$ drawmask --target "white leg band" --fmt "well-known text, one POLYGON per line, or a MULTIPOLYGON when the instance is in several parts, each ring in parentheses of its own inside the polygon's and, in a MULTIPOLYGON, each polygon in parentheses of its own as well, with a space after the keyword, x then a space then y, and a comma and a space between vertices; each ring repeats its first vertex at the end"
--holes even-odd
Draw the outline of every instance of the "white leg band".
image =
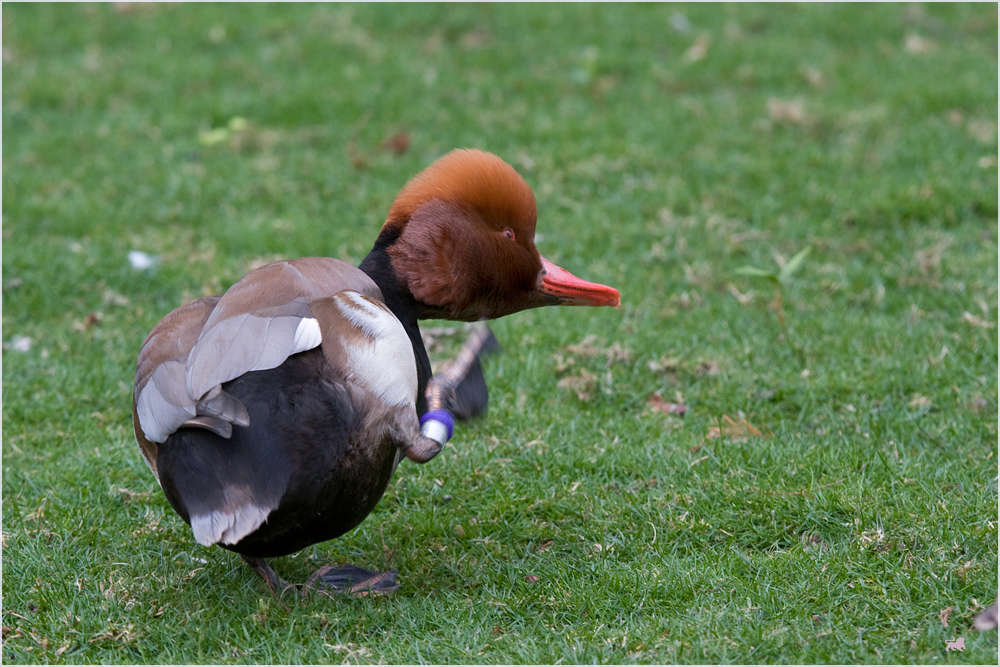
POLYGON ((429 419, 422 425, 421 430, 422 435, 435 441, 443 446, 448 440, 448 425, 440 421, 433 419, 429 419))

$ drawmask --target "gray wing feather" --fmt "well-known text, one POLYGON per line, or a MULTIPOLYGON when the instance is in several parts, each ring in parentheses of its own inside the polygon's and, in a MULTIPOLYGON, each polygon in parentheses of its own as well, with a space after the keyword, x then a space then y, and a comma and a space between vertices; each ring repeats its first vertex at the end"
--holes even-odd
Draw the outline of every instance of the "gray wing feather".
POLYGON ((182 307, 170 314, 154 328, 141 351, 135 389, 136 415, 147 440, 160 443, 184 424, 208 428, 221 434, 225 431, 216 420, 244 426, 249 425, 249 416, 241 402, 222 391, 221 385, 248 372, 278 367, 291 355, 320 345, 318 332, 303 336, 299 326, 306 318, 313 318, 310 302, 350 288, 381 302, 381 292, 366 274, 346 263, 329 258, 302 258, 266 265, 248 274, 220 297, 207 297, 182 307))
POLYGON ((210 329, 205 331, 188 356, 186 367, 186 385, 188 395, 198 401, 214 388, 248 372, 274 368, 282 364, 290 355, 304 350, 295 349, 295 331, 303 318, 292 316, 261 317, 251 314, 241 314, 223 320, 210 329))
POLYGON ((178 361, 167 361, 156 368, 136 398, 136 409, 142 429, 147 439, 160 444, 185 421, 196 416, 196 406, 184 390, 184 364, 178 361))
POLYGON ((221 419, 233 424, 244 426, 249 426, 249 416, 245 407, 241 401, 224 391, 220 387, 214 396, 207 396, 200 401, 196 407, 198 417, 208 417, 221 419))

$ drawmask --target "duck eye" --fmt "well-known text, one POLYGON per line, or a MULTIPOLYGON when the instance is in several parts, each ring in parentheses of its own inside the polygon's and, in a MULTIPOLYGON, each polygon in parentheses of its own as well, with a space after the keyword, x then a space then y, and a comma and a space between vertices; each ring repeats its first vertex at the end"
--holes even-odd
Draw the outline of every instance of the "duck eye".
POLYGON ((505 229, 503 233, 505 237, 511 240, 515 240, 515 235, 513 231, 513 230, 509 229, 505 229))

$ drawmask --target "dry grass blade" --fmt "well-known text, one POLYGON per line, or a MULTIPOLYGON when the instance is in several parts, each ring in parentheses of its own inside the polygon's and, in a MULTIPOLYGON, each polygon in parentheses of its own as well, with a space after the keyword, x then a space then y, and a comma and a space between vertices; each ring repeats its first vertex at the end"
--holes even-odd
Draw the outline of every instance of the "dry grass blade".
POLYGON ((648 397, 647 402, 654 410, 668 414, 672 414, 680 416, 684 416, 689 411, 689 406, 679 403, 675 403, 664 400, 658 392, 648 397))
MULTIPOLYGON (((760 429, 753 425, 746 419, 741 417, 735 420, 727 415, 723 415, 717 425, 710 427, 705 439, 712 439, 724 437, 734 441, 741 441, 749 439, 751 437, 765 437, 765 435, 760 429)), ((768 436, 772 434, 767 433, 768 436)))

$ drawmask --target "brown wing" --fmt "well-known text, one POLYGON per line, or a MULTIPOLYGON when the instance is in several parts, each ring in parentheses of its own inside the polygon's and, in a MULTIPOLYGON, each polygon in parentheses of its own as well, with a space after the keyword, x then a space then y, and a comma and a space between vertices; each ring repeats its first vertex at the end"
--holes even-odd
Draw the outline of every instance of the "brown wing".
POLYGON ((183 371, 185 360, 221 296, 215 295, 195 300, 171 312, 156 325, 144 342, 138 357, 133 399, 133 423, 135 435, 144 459, 158 479, 156 464, 157 444, 145 436, 147 432, 155 436, 166 429, 176 430, 176 425, 196 416, 195 404, 184 391, 183 371), (143 402, 142 419, 139 410, 140 396, 143 402))
POLYGON ((221 296, 203 297, 172 312, 156 326, 144 344, 138 360, 134 398, 136 436, 148 464, 155 473, 156 442, 162 442, 179 427, 186 424, 210 429, 227 438, 233 424, 248 425, 249 418, 243 405, 220 389, 222 384, 251 371, 277 367, 292 354, 320 345, 319 328, 308 305, 311 301, 349 289, 381 301, 381 292, 365 273, 343 262, 329 258, 303 258, 268 264, 248 274, 221 296))
POLYGON ((250 273, 230 288, 218 303, 187 359, 186 370, 187 393, 198 400, 207 395, 216 387, 247 372, 278 367, 290 355, 319 345, 318 330, 311 335, 301 327, 303 318, 312 318, 309 302, 347 290, 353 290, 380 301, 383 297, 377 286, 366 274, 344 262, 328 258, 302 258, 268 264, 250 273))

